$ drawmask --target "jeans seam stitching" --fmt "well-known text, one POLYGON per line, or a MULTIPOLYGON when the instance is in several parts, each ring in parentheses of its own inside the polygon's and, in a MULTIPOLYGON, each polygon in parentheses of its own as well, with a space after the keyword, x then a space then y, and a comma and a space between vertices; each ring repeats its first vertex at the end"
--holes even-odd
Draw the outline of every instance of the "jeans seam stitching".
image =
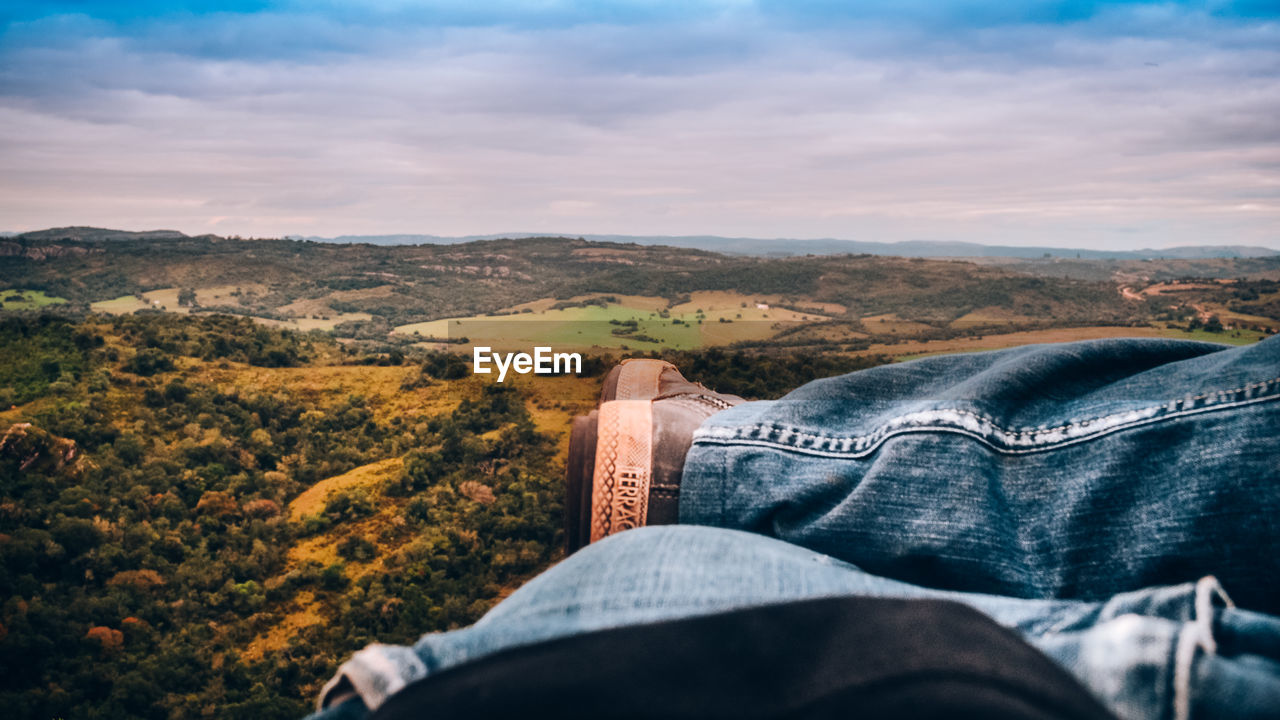
POLYGON ((1273 392, 1280 387, 1280 377, 1231 389, 1206 392, 1143 408, 1093 417, 1054 427, 1025 428, 1016 430, 1003 428, 990 417, 971 411, 953 408, 942 408, 889 418, 874 432, 856 436, 836 436, 807 432, 792 426, 773 424, 759 424, 735 428, 700 428, 695 434, 694 443, 743 444, 773 447, 811 454, 841 457, 858 457, 868 455, 891 436, 919 432, 946 432, 971 436, 986 443, 998 451, 1013 454, 1035 452, 1074 444, 1124 430, 1168 419, 1174 419, 1280 399, 1280 395, 1268 394, 1228 402, 1228 397, 1270 387, 1273 392), (1045 434, 1060 434, 1091 425, 1103 425, 1085 435, 1053 439, 1038 443, 1022 439, 1045 434), (963 420, 950 423, 938 422, 946 414, 970 419, 985 427, 985 433, 964 426, 963 420), (1210 403, 1196 407, 1185 407, 1212 398, 1210 403), (995 442, 998 437, 1008 438, 1009 442, 995 442), (807 441, 808 448, 793 440, 807 441))

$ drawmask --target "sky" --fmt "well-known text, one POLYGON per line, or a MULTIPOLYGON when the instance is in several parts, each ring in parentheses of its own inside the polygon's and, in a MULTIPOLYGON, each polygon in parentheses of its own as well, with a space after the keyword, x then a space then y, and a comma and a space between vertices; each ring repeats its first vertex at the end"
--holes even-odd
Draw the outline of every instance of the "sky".
POLYGON ((304 0, 237 2, 9 2, 0 7, 0 231, 78 225, 247 236, 538 232, 957 241, 1111 249, 1233 244, 1280 247, 1280 0, 1170 2, 726 0, 347 2, 304 0))

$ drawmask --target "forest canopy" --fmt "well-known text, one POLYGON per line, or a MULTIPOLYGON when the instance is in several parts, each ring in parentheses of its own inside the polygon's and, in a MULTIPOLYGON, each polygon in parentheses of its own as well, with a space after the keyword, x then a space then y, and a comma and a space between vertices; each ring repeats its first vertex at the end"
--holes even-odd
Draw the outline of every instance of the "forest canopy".
MULTIPOLYGON (((552 389, 481 382, 456 354, 415 351, 372 358, 322 335, 271 329, 231 316, 144 314, 79 320, 29 314, 0 320, 5 403, 0 416, 0 707, 22 718, 299 718, 339 662, 370 641, 398 643, 475 621, 502 596, 560 556, 563 448, 568 416, 591 407, 602 375, 617 358, 592 356, 582 377, 552 378, 552 389)), ((714 350, 664 354, 714 388, 755 397, 774 397, 807 380, 881 362, 885 358, 813 357, 714 350)))

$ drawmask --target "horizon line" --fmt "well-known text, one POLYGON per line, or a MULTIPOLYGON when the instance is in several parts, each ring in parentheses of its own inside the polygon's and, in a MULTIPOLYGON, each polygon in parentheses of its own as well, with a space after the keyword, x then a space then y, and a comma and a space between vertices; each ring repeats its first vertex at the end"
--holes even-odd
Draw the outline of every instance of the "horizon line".
POLYGON ((1280 247, 1258 244, 1206 241, 1193 244, 1183 244, 1164 247, 1138 247, 1127 249, 1098 249, 1060 245, 1019 244, 1007 242, 988 243, 963 240, 916 238, 905 240, 869 240, 832 236, 816 236, 812 237, 731 235, 712 233, 685 233, 679 234, 649 233, 508 231, 487 233, 441 234, 422 232, 340 233, 329 235, 290 233, 278 235, 246 235, 238 233, 192 232, 171 228, 152 228, 143 230, 125 229, 94 225, 57 225, 28 230, 0 230, 0 237, 14 237, 63 230, 91 230, 131 234, 177 233, 190 238, 212 236, 228 239, 235 238, 330 241, 339 244, 340 239, 416 237, 467 241, 472 240, 553 238, 590 240, 594 238, 654 238, 684 240, 708 239, 721 240, 745 240, 767 242, 831 242, 896 246, 922 244, 992 247, 1009 247, 1023 249, 1058 249, 1108 253, 1170 250, 1190 248, 1232 247, 1262 249, 1280 254, 1280 247))

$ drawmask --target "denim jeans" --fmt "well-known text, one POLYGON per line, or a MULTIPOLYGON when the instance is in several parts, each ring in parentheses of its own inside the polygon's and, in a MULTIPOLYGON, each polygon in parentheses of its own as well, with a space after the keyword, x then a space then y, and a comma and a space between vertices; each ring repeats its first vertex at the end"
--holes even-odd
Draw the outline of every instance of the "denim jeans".
POLYGON ((1146 586, 1179 583, 1214 574, 1240 606, 1280 613, 1280 336, 1242 348, 1167 340, 1123 339, 1024 347, 995 352, 927 358, 813 382, 776 401, 743 404, 713 416, 699 428, 688 456, 680 496, 680 523, 726 527, 768 535, 848 561, 869 572, 927 586, 1021 597, 1100 599, 1146 586))
POLYGON ((1023 636, 1070 671, 1121 718, 1274 718, 1280 705, 1280 620, 1274 618, 1280 591, 1280 337, 1244 348, 1159 340, 1107 340, 924 359, 811 383, 778 401, 744 404, 712 416, 698 431, 686 462, 680 502, 681 525, 633 530, 591 545, 529 582, 469 628, 424 636, 412 648, 374 645, 358 653, 340 670, 360 696, 321 713, 327 718, 357 717, 408 682, 493 652, 575 633, 785 601, 844 594, 952 599, 975 607, 1023 636))

